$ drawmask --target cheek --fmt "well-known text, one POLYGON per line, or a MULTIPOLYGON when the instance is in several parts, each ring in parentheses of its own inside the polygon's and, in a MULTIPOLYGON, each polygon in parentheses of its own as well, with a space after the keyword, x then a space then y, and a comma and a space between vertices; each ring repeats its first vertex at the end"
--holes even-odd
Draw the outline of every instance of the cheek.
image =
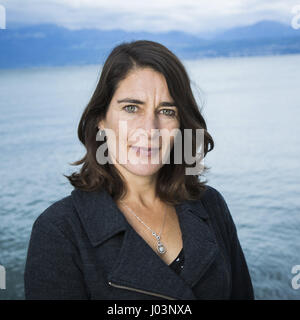
MULTIPOLYGON (((106 124, 107 128, 109 128, 111 132, 112 136, 113 134, 117 143, 121 137, 122 139, 122 133, 124 129, 124 123, 122 126, 122 122, 119 116, 119 113, 117 112, 112 112, 108 114, 107 113, 106 124)), ((125 130, 124 132, 126 132, 125 130)), ((112 138, 111 140, 113 140, 112 138)))

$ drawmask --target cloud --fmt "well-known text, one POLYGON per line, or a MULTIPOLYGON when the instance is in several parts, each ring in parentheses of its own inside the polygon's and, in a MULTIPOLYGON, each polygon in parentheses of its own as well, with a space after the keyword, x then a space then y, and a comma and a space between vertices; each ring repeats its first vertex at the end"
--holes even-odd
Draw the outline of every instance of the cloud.
POLYGON ((0 3, 6 7, 7 25, 47 23, 52 23, 72 29, 97 28, 106 30, 117 29, 128 31, 141 31, 160 32, 174 30, 185 31, 193 34, 204 32, 230 28, 239 25, 251 24, 264 19, 289 23, 292 18, 291 8, 299 3, 298 0, 225 0, 152 0, 148 2, 133 0, 58 0, 16 0, 0 0, 0 3))

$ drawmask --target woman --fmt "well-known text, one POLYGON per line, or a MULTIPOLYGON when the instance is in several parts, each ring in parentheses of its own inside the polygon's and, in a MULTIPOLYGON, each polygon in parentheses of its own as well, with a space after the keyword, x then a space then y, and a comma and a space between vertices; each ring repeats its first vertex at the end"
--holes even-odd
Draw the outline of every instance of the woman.
POLYGON ((95 91, 81 118, 78 129, 78 135, 86 150, 85 156, 73 164, 82 165, 81 170, 67 177, 74 188, 70 195, 54 203, 39 216, 33 225, 25 269, 25 299, 180 299, 254 299, 252 284, 245 258, 238 239, 236 228, 224 199, 216 189, 199 180, 201 173, 187 160, 188 146, 197 160, 198 148, 202 146, 204 156, 213 149, 214 144, 192 93, 189 78, 184 67, 177 57, 164 46, 156 42, 140 40, 119 45, 112 50, 103 67, 100 79, 95 91), (197 139, 196 130, 201 130, 202 138, 201 144, 197 139), (177 155, 182 155, 182 161, 175 161, 177 155), (192 135, 186 134, 186 129, 192 130, 192 135))

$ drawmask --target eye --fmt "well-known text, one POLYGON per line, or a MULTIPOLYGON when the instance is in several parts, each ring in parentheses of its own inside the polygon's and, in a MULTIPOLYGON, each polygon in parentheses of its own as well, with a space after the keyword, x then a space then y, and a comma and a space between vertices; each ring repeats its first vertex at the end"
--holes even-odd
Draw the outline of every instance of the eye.
POLYGON ((133 108, 137 108, 137 106, 133 105, 128 105, 123 108, 126 112, 130 113, 134 113, 135 112, 131 109, 133 108))
POLYGON ((168 111, 163 114, 171 117, 175 117, 176 116, 176 112, 174 110, 170 109, 163 109, 159 111, 168 111))

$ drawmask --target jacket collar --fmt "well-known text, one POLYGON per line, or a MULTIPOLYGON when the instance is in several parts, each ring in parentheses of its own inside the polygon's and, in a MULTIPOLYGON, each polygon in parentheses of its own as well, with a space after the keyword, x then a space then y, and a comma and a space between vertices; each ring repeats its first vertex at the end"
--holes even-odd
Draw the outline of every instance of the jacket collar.
POLYGON ((109 238, 121 231, 126 231, 118 259, 108 276, 108 280, 115 284, 149 292, 155 293, 175 299, 192 300, 197 299, 192 288, 200 279, 204 273, 211 264, 218 253, 218 248, 215 236, 209 224, 209 216, 200 200, 194 201, 185 201, 180 204, 175 206, 181 228, 185 260, 183 269, 180 276, 175 273, 153 250, 138 234, 129 224, 111 196, 105 190, 101 191, 87 192, 78 189, 74 189, 71 194, 75 206, 92 246, 96 247, 109 238))
POLYGON ((73 202, 90 241, 94 247, 99 245, 110 237, 119 232, 126 229, 126 219, 120 211, 115 202, 107 191, 99 191, 87 192, 75 188, 71 193, 73 202))
MULTIPOLYGON (((71 193, 73 202, 90 241, 93 246, 97 246, 115 234, 126 229, 128 224, 124 216, 109 193, 105 190, 99 191, 88 192, 75 188, 71 193)), ((199 201, 185 201, 176 206, 176 211, 179 212, 190 211, 203 219, 207 219, 208 215, 205 209, 201 206, 199 211, 199 201)))

